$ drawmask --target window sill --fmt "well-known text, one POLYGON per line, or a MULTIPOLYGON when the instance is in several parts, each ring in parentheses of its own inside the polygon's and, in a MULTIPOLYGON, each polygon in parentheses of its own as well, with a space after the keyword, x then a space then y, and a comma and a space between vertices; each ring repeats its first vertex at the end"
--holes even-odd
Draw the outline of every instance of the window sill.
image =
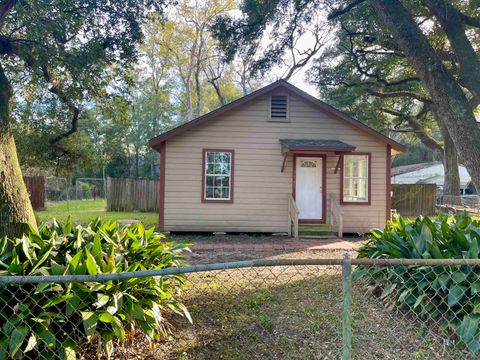
POLYGON ((345 201, 341 200, 340 203, 340 205, 371 205, 370 199, 369 201, 362 202, 358 201, 345 201))
POLYGON ((202 203, 209 203, 226 204, 231 204, 233 203, 233 199, 225 200, 220 200, 208 199, 202 198, 202 203))
POLYGON ((291 122, 290 119, 280 120, 282 119, 273 119, 269 118, 268 120, 267 118, 267 122, 278 123, 289 123, 291 122))

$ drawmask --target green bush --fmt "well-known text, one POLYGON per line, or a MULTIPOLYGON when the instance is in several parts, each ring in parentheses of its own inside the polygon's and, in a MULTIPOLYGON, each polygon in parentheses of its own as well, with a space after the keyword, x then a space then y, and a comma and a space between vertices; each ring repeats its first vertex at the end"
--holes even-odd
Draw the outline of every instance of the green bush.
POLYGON ((89 183, 85 182, 80 182, 80 187, 82 191, 82 198, 86 198, 87 199, 91 198, 92 194, 92 187, 89 183))
MULTIPOLYGON (((480 350, 480 266, 400 266, 370 267, 362 266, 355 269, 354 278, 363 278, 371 283, 371 290, 378 293, 382 299, 389 300, 396 306, 412 310, 422 319, 432 320, 434 324, 449 332, 467 346, 470 351, 476 353, 480 350)), ((409 224, 400 218, 388 223, 384 230, 372 230, 372 237, 359 251, 359 258, 465 259, 479 259, 480 224, 464 212, 451 219, 441 214, 433 220, 427 217, 419 217, 409 224)))
MULTIPOLYGON (((177 313, 190 319, 187 309, 177 298, 186 281, 182 276, 136 278, 120 281, 77 283, 2 284, 0 288, 0 359, 19 358, 24 354, 29 358, 75 358, 75 354, 90 343, 99 344, 109 358, 112 353, 115 340, 122 344, 133 331, 142 332, 152 341, 156 341, 171 329, 166 318, 177 313)), ((0 240, 0 275, 92 275, 158 269, 180 266, 182 258, 181 253, 188 245, 167 242, 164 236, 154 232, 154 227, 146 231, 141 224, 119 227, 115 222, 102 224, 99 218, 85 227, 73 226, 70 217, 63 226, 54 221, 37 229, 31 228, 29 233, 21 238, 0 240)))

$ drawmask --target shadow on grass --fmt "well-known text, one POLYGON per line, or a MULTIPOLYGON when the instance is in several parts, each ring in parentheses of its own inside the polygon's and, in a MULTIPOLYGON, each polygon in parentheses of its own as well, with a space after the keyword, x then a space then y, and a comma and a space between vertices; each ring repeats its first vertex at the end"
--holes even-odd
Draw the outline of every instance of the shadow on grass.
MULTIPOLYGON (((185 295, 185 303, 192 313, 193 325, 183 320, 174 322, 175 334, 171 339, 160 344, 155 353, 154 359, 340 359, 342 344, 342 301, 340 268, 328 269, 310 266, 267 269, 245 269, 193 274, 189 276, 191 284, 185 295)), ((435 340, 423 338, 418 332, 418 327, 405 319, 399 318, 373 298, 365 296, 364 289, 355 292, 352 314, 354 321, 354 354, 356 359, 423 359, 442 358, 441 345, 435 340)))

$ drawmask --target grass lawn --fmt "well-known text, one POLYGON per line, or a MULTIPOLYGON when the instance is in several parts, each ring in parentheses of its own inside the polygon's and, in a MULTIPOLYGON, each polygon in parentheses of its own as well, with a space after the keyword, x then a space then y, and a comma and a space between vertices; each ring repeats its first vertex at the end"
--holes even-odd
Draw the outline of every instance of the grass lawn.
MULTIPOLYGON (((188 277, 191 283, 184 300, 192 315, 193 325, 183 320, 173 322, 174 333, 170 339, 161 343, 154 352, 144 356, 154 359, 310 359, 340 359, 342 350, 342 285, 339 267, 296 266, 261 269, 242 269, 192 274, 188 277)), ((364 287, 354 292, 352 308, 353 322, 353 350, 355 359, 441 359, 444 355, 441 340, 424 335, 420 325, 390 311, 374 298, 365 294, 364 287)))
POLYGON ((70 214, 75 224, 87 225, 86 224, 98 217, 105 221, 118 220, 139 220, 147 227, 156 226, 158 221, 158 213, 132 212, 109 212, 105 211, 106 207, 106 202, 103 198, 96 200, 77 200, 57 202, 51 202, 47 203, 47 210, 35 212, 37 215, 40 222, 44 222, 54 218, 62 222, 65 221, 70 214))

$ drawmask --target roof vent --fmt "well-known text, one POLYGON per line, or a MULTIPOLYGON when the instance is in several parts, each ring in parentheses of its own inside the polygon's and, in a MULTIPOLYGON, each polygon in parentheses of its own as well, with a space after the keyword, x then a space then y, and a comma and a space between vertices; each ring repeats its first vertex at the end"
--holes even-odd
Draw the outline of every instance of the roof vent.
POLYGON ((278 120, 283 119, 287 119, 287 105, 288 107, 287 100, 287 96, 285 95, 272 95, 271 98, 271 119, 275 120, 278 119, 278 120))

